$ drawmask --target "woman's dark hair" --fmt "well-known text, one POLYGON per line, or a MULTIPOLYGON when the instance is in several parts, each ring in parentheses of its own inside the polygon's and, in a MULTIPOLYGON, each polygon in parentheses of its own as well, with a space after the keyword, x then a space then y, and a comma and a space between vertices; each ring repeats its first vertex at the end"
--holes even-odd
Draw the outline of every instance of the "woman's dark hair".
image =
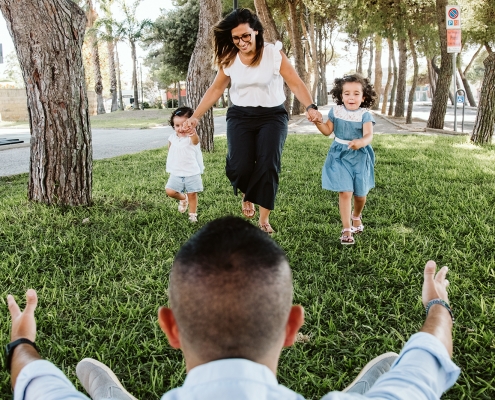
POLYGON ((177 116, 182 117, 184 116, 188 118, 192 116, 194 112, 192 108, 185 106, 178 108, 172 112, 169 122, 172 127, 174 127, 174 118, 177 116))
POLYGON ((369 108, 375 103, 377 96, 373 86, 368 79, 359 74, 354 74, 352 75, 346 75, 342 78, 336 78, 334 81, 334 85, 330 93, 337 105, 342 105, 344 104, 342 99, 343 85, 349 82, 357 82, 361 84, 363 89, 363 101, 360 106, 364 108, 369 108))
POLYGON ((256 14, 248 8, 237 8, 214 26, 213 30, 214 36, 214 64, 220 68, 228 67, 233 63, 238 51, 237 46, 233 43, 231 31, 239 25, 248 23, 251 28, 259 33, 255 36, 256 48, 256 52, 250 66, 256 66, 260 64, 264 44, 263 33, 264 29, 256 14))

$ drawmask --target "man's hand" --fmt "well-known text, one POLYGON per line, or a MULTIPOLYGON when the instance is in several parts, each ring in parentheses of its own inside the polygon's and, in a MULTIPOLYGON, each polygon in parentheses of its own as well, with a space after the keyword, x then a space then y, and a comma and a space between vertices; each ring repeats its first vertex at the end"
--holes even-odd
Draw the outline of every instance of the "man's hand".
POLYGON ((448 267, 443 266, 435 276, 436 268, 436 263, 430 260, 426 263, 424 271, 424 282, 422 292, 422 301, 425 308, 430 300, 440 298, 448 303, 447 288, 450 282, 446 279, 446 275, 448 271, 448 267))
POLYGON ((8 294, 7 298, 8 308, 12 319, 11 340, 12 342, 20 338, 26 338, 34 342, 36 337, 36 323, 34 315, 38 300, 36 291, 33 289, 29 289, 26 293, 26 298, 27 300, 26 307, 22 313, 13 296, 8 294))

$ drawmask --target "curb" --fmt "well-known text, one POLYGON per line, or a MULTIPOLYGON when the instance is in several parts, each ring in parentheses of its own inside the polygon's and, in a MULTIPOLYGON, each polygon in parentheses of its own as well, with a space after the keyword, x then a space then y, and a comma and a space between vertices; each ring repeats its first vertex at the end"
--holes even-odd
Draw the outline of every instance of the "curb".
POLYGON ((376 112, 377 111, 370 110, 373 114, 385 120, 391 124, 399 128, 407 131, 412 133, 417 132, 421 132, 439 134, 443 134, 457 136, 470 136, 471 132, 458 132, 452 130, 438 129, 424 127, 424 128, 413 129, 398 123, 383 115, 376 112))
POLYGON ((8 150, 17 148, 21 148, 30 147, 30 143, 20 143, 16 144, 4 145, 0 146, 0 151, 8 150))

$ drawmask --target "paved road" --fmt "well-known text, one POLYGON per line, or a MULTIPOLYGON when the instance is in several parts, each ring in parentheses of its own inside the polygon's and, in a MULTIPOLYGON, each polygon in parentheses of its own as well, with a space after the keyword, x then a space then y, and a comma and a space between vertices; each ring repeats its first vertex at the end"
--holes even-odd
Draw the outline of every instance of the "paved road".
MULTIPOLYGON (((172 128, 167 126, 151 129, 132 130, 106 129, 93 129, 93 159, 100 159, 109 158, 125 154, 136 153, 142 151, 166 146, 168 136, 172 133, 172 128)), ((0 138, 24 140, 24 147, 0 146, 0 176, 7 176, 29 172, 30 149, 29 148, 30 134, 28 129, 0 129, 0 138)), ((289 126, 289 133, 310 134, 320 134, 313 124, 308 122, 303 118, 294 117, 289 126)), ((378 133, 406 133, 407 131, 401 129, 376 115, 375 118, 377 123, 373 130, 378 133)), ((427 120, 431 106, 425 105, 415 105, 413 117, 427 120)), ((468 131, 472 130, 476 115, 476 110, 466 109, 465 124, 464 129, 468 131)), ((226 130, 225 117, 215 117, 215 135, 225 134, 226 130)), ((454 111, 453 107, 448 107, 445 126, 453 128, 454 111)), ((325 118, 331 105, 319 107, 325 118)), ((462 111, 458 108, 458 131, 461 131, 460 118, 462 111)))
MULTIPOLYGON (((92 129, 93 151, 93 159, 102 159, 109 158, 125 154, 130 154, 152 149, 160 148, 167 145, 168 136, 172 133, 172 128, 169 126, 150 129, 129 130, 109 129, 92 129)), ((0 146, 0 176, 7 176, 29 172, 30 147, 29 149, 30 136, 29 129, 0 129, 0 138, 12 139, 15 138, 25 142, 22 147, 8 146, 0 146)), ((225 134, 226 130, 226 126, 225 117, 215 117, 215 135, 225 134)))

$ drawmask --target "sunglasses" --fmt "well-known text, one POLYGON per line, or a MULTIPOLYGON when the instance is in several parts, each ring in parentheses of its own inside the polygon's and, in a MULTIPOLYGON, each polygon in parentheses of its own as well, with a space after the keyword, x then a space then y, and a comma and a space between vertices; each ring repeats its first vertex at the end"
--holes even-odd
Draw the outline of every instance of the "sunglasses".
POLYGON ((241 37, 236 36, 232 36, 232 41, 234 44, 238 44, 240 41, 241 38, 242 40, 242 41, 246 43, 250 41, 252 37, 252 32, 250 33, 246 33, 240 36, 241 37))

